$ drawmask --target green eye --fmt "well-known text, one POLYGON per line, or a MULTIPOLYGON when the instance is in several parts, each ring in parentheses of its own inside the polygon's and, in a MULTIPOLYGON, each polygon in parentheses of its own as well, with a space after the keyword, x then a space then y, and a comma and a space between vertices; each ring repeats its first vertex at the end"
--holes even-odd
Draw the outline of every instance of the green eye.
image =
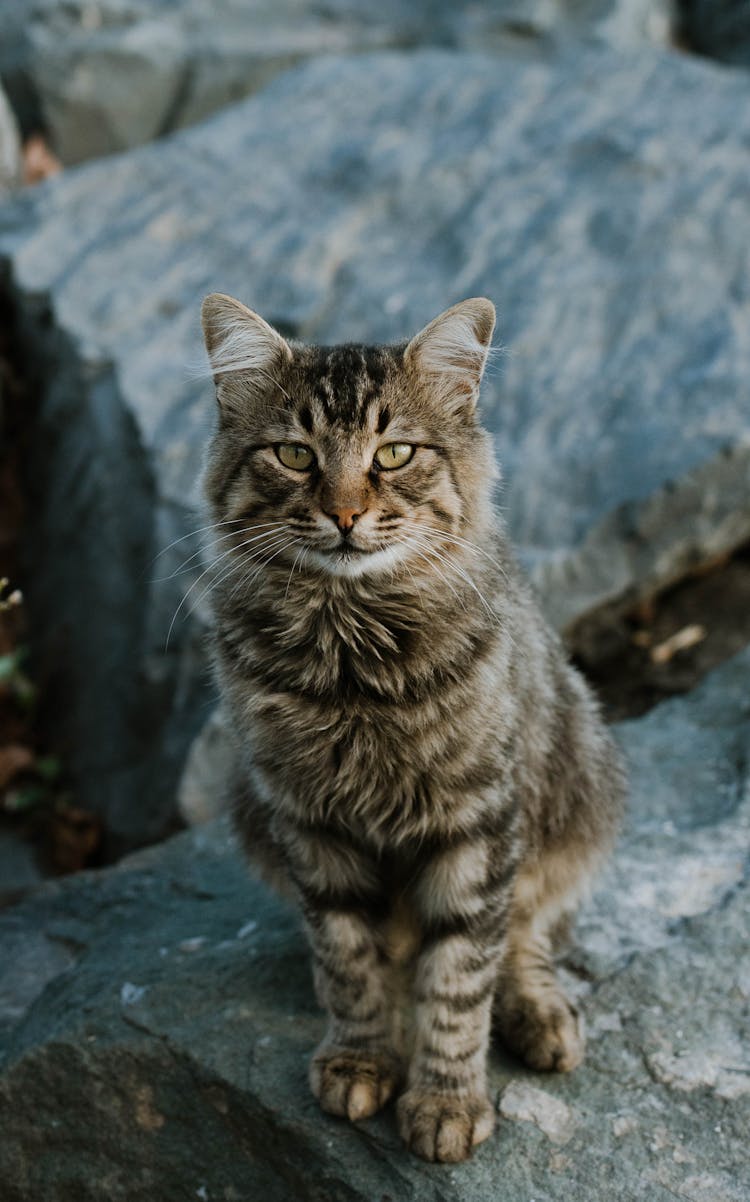
POLYGON ((411 460, 416 449, 412 444, 400 443, 390 443, 379 448, 375 455, 375 462, 381 469, 390 470, 402 467, 411 460))
POLYGON ((299 471, 304 471, 310 468, 314 460, 313 454, 305 445, 295 444, 280 444, 274 448, 279 461, 288 468, 299 471))

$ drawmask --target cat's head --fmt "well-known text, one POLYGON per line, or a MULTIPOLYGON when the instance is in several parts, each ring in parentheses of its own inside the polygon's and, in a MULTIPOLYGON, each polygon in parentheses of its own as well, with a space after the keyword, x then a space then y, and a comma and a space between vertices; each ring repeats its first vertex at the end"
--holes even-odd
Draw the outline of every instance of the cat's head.
POLYGON ((356 576, 406 565, 436 554, 450 536, 454 551, 465 533, 473 533, 486 519, 494 470, 490 439, 476 421, 476 402, 495 322, 494 306, 484 298, 467 300, 442 313, 406 345, 318 347, 290 344, 259 316, 231 297, 213 293, 202 303, 203 330, 217 390, 219 417, 204 485, 224 545, 255 564, 299 558, 305 563, 339 576, 356 576))

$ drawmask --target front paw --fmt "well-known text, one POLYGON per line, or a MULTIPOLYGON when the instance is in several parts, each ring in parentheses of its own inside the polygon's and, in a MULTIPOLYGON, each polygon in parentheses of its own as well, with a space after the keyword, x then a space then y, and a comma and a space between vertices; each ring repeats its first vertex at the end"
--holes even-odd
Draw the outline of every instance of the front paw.
POLYGON ((376 1113, 389 1099, 398 1085, 400 1077, 400 1065, 396 1057, 387 1052, 362 1051, 327 1045, 320 1048, 313 1058, 310 1068, 310 1082, 313 1094, 327 1113, 355 1121, 367 1118, 376 1113))
POLYGON ((550 998, 544 998, 544 1005, 534 999, 516 999, 514 1003, 505 1007, 499 1014, 499 1027, 503 1039, 528 1067, 538 1071, 570 1072, 578 1066, 583 1058, 585 1047, 582 1018, 577 1009, 561 991, 555 991, 550 998))
POLYGON ((448 1094, 432 1093, 413 1087, 398 1100, 397 1109, 400 1134, 411 1151, 428 1161, 457 1163, 470 1157, 475 1146, 488 1138, 494 1128, 494 1112, 487 1097, 477 1095, 465 1097, 448 1094))

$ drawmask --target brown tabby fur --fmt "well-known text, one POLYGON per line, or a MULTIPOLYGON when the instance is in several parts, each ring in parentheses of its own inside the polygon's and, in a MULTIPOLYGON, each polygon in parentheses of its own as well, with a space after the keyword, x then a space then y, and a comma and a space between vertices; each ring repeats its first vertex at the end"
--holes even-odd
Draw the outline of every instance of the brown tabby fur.
POLYGON ((212 514, 216 671, 243 765, 235 790, 234 818, 249 855, 272 882, 297 898, 309 932, 317 993, 329 1016, 329 1031, 311 1061, 310 1084, 324 1111, 354 1120, 366 1118, 397 1093, 399 1129, 410 1149, 428 1160, 462 1161, 494 1128, 486 1081, 486 1058, 492 1018, 504 1039, 535 1069, 567 1071, 579 1064, 584 1050, 580 1018, 555 978, 551 934, 573 910, 613 840, 623 788, 617 758, 590 693, 542 618, 511 557, 491 496, 495 474, 490 438, 476 420, 475 405, 495 318, 489 300, 469 300, 440 316, 406 347, 291 347, 261 319, 230 298, 214 295, 203 302, 204 331, 217 385, 219 416, 204 483, 212 514), (394 471, 373 464, 377 449, 393 442, 417 445, 412 461, 394 471), (279 444, 300 444, 316 456, 307 472, 282 465, 274 450, 279 444))

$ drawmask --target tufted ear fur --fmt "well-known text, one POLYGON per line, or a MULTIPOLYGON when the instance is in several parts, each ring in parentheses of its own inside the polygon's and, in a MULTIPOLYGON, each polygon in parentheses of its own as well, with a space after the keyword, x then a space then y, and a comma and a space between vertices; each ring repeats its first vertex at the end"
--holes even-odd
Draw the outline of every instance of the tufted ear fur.
POLYGON ((462 410, 472 412, 477 402, 480 384, 491 342, 495 321, 495 310, 493 304, 485 298, 474 298, 462 302, 443 312, 414 337, 406 348, 405 363, 415 369, 447 407, 458 413, 462 410))
POLYGON ((258 315, 233 298, 214 292, 203 300, 201 318, 206 347, 216 383, 227 373, 242 372, 251 375, 255 373, 267 377, 280 362, 292 357, 291 349, 281 335, 258 315))

